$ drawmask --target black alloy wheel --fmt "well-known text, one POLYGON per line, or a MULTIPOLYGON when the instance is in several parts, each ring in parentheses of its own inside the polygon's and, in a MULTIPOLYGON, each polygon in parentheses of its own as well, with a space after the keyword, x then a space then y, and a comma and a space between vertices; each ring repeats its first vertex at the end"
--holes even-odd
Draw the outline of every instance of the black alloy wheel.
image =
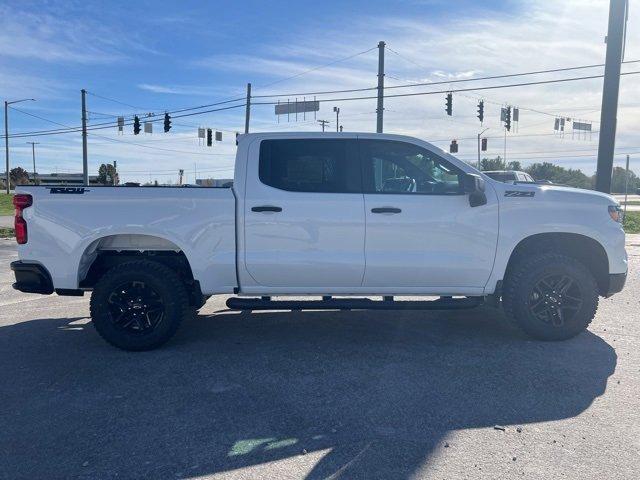
POLYGON ((108 298, 109 310, 111 320, 116 328, 132 334, 148 334, 157 328, 163 320, 165 315, 165 307, 162 297, 152 288, 143 281, 131 281, 116 287, 108 298))
POLYGON ((531 293, 528 306, 531 314, 536 318, 542 322, 558 328, 564 326, 566 322, 570 322, 582 306, 583 302, 581 290, 577 282, 567 274, 561 274, 559 275, 548 275, 536 282, 531 293))

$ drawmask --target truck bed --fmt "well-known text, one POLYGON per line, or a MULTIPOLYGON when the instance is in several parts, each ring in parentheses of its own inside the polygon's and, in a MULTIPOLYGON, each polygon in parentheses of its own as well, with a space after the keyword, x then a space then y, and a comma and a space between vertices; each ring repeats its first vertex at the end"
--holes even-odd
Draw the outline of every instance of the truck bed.
POLYGON ((50 187, 18 186, 16 193, 32 194, 34 204, 23 212, 28 225, 29 242, 18 247, 22 261, 35 261, 43 265, 51 274, 55 288, 76 289, 84 276, 90 263, 98 251, 105 249, 143 251, 147 249, 183 252, 189 261, 195 279, 200 281, 203 291, 231 293, 236 285, 235 260, 235 195, 231 188, 104 187, 100 186, 62 188, 50 187))

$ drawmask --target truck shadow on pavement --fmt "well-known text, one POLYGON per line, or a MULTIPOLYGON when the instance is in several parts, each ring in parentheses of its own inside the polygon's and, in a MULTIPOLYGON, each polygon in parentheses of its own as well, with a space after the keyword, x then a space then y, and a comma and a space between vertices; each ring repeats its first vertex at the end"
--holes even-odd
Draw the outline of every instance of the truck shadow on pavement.
POLYGON ((0 459, 6 478, 178 478, 202 476, 250 467, 233 478, 384 478, 409 478, 428 463, 430 456, 444 448, 447 434, 453 430, 520 425, 569 418, 582 413, 605 389, 608 377, 614 372, 617 358, 612 346, 588 331, 569 341, 557 343, 532 342, 495 321, 496 312, 485 308, 463 312, 348 312, 220 313, 187 320, 175 339, 162 349, 144 353, 126 353, 107 346, 84 319, 45 319, 29 321, 0 328, 0 390, 3 400, 0 459), (286 466, 265 463, 289 459, 286 466))

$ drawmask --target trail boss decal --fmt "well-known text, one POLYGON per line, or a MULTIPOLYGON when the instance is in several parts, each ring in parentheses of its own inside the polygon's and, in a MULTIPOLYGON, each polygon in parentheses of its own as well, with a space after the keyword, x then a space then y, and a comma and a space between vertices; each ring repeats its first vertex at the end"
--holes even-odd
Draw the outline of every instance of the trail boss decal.
POLYGON ((536 192, 530 191, 515 191, 509 190, 511 191, 506 191, 504 195, 506 197, 534 197, 535 193, 536 192))
POLYGON ((91 190, 86 189, 83 187, 51 187, 50 190, 50 194, 85 194, 83 193, 88 192, 91 190))

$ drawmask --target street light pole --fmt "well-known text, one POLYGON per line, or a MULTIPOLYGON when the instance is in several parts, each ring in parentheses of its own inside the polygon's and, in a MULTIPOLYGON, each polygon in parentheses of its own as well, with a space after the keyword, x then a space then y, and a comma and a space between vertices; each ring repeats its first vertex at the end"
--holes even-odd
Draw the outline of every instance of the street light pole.
POLYGON ((39 144, 39 142, 34 142, 30 141, 32 142, 26 142, 27 144, 31 144, 32 148, 33 169, 34 181, 34 185, 37 185, 36 169, 35 150, 35 145, 39 144))
POLYGON ((628 153, 626 156, 625 184, 625 189, 624 206, 623 221, 626 221, 627 208, 628 198, 628 187, 629 169, 629 165, 630 157, 628 153))
POLYGON ((10 176, 9 169, 10 165, 9 160, 9 140, 8 113, 8 109, 9 105, 26 101, 35 101, 35 99, 20 99, 22 100, 8 101, 5 100, 4 105, 5 134, 5 146, 6 168, 5 176, 6 184, 6 193, 10 195, 10 176))
POLYGON ((477 169, 480 170, 481 156, 481 136, 490 128, 485 128, 482 132, 478 133, 477 138, 477 169))
POLYGON ((5 177, 6 185, 6 194, 10 194, 10 189, 9 166, 9 152, 8 129, 8 103, 6 100, 4 103, 4 112, 5 134, 5 144, 6 166, 6 173, 5 177))

